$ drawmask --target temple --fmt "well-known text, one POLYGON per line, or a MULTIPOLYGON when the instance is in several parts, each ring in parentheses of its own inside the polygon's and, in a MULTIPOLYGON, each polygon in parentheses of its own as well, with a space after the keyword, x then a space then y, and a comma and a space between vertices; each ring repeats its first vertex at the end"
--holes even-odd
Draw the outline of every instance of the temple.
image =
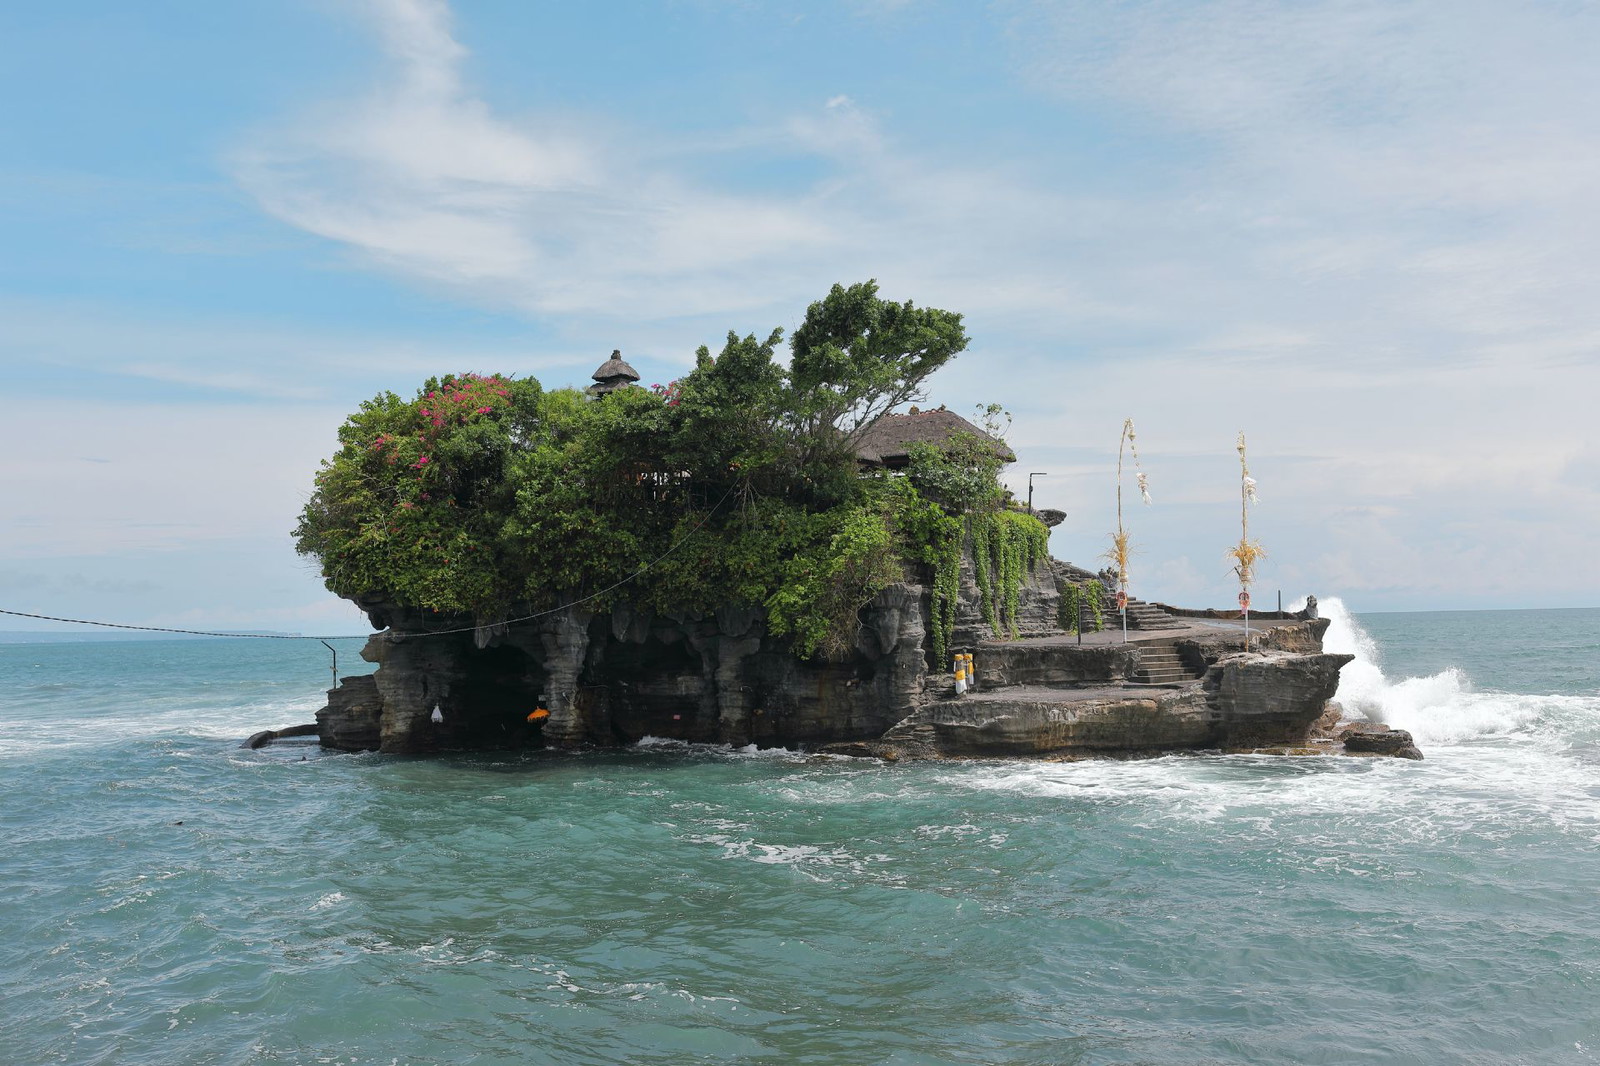
POLYGON ((641 377, 632 366, 622 359, 620 350, 613 350, 610 358, 600 365, 592 376, 596 383, 586 388, 589 395, 598 397, 636 384, 641 377))

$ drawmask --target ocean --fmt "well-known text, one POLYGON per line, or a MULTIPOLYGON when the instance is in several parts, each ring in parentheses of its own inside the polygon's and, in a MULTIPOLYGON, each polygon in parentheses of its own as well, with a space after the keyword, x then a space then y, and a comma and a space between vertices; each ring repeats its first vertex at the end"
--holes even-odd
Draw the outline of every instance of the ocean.
MULTIPOLYGON (((0 645, 0 1062, 13 1064, 836 1063, 1575 1063, 1595 1060, 1600 1030, 1600 610, 1351 615, 1329 598, 1330 650, 1356 651, 1339 696, 1351 706, 1413 733, 1427 760, 1190 755, 1131 761, 894 764, 651 742, 617 753, 402 758, 325 754, 303 741, 241 751, 250 732, 310 721, 329 681, 328 652, 313 641, 227 639, 0 645)), ((338 642, 341 666, 362 668, 354 639, 338 642)))

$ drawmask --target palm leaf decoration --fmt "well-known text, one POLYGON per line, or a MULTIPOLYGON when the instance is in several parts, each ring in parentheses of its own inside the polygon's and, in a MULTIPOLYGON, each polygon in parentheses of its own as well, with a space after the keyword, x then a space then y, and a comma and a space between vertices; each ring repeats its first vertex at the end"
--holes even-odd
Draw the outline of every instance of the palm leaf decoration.
POLYGON ((1233 570, 1238 578, 1243 591, 1247 591, 1254 579, 1256 563, 1267 556, 1267 552, 1260 542, 1241 537, 1239 543, 1229 548, 1224 556, 1234 562, 1233 570))
POLYGON ((1233 570, 1239 581, 1242 594, 1247 594, 1254 578, 1257 563, 1268 555, 1264 547, 1259 541, 1250 539, 1248 525, 1249 506, 1258 502, 1255 479, 1249 473, 1245 435, 1241 431, 1238 436, 1236 446, 1241 465, 1241 536, 1237 544, 1226 550, 1225 557, 1233 562, 1233 570))
POLYGON ((1111 535, 1112 547, 1101 556, 1113 564, 1117 569, 1119 591, 1126 592, 1128 585, 1128 566, 1132 552, 1130 535, 1123 522, 1122 495, 1124 454, 1131 456, 1135 470, 1136 485, 1143 501, 1147 506, 1151 501, 1146 474, 1143 470, 1137 451, 1135 426, 1131 418, 1126 418, 1123 424, 1119 445, 1117 472, 1117 528, 1111 535))

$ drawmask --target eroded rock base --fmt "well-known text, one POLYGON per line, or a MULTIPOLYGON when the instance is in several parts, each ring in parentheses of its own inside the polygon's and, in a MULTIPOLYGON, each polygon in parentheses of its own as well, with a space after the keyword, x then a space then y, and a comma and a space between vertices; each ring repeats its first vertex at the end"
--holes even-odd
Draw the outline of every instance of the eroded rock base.
MULTIPOLYGON (((524 623, 481 627, 374 599, 359 604, 382 631, 371 638, 362 656, 379 665, 375 674, 343 680, 316 719, 322 745, 339 750, 421 754, 436 751, 627 745, 649 736, 696 742, 815 748, 834 753, 887 759, 1013 756, 1035 758, 1128 757, 1187 750, 1331 751, 1337 719, 1327 714, 1346 656, 1322 652, 1326 619, 1277 617, 1246 638, 1239 627, 1211 620, 1177 619, 1151 608, 1130 622, 1131 640, 1108 614, 1108 631, 1079 637, 1059 628, 1063 587, 1093 576, 1052 560, 1029 575, 1019 602, 1017 640, 997 640, 982 613, 975 582, 963 576, 951 647, 974 652, 974 690, 958 698, 943 664, 930 662, 930 590, 919 584, 893 584, 861 612, 853 646, 835 660, 799 659, 787 641, 770 633, 759 609, 728 609, 694 617, 654 615, 624 603, 602 614, 574 607, 524 623)), ((1342 744, 1345 750, 1416 757, 1414 745, 1375 735, 1342 744)))

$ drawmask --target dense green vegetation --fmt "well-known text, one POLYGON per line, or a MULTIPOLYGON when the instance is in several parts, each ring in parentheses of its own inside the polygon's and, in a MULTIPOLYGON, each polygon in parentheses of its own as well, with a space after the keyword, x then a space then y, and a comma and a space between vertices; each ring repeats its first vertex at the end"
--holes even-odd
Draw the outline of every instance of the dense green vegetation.
POLYGON ((887 584, 906 578, 931 581, 935 591, 935 654, 944 657, 954 611, 963 544, 974 545, 985 613, 998 634, 1015 628, 1016 594, 1024 571, 1043 555, 1047 531, 1031 517, 1006 509, 995 451, 979 438, 918 447, 906 475, 862 476, 853 455, 859 436, 895 405, 920 398, 927 378, 968 344, 957 313, 882 300, 869 282, 834 290, 812 306, 794 335, 787 367, 777 359, 781 330, 763 339, 732 334, 716 357, 703 347, 690 374, 666 387, 626 388, 596 399, 574 389, 545 391, 534 379, 462 374, 430 379, 410 401, 387 392, 364 404, 339 430, 340 451, 324 463, 296 531, 298 550, 319 560, 330 590, 345 596, 380 594, 410 605, 490 622, 583 599, 600 610, 624 598, 661 612, 703 612, 725 605, 762 605, 774 632, 790 635, 801 655, 837 654, 851 646, 858 610, 887 584))
POLYGON ((1063 590, 1058 623, 1061 628, 1069 632, 1079 632, 1080 626, 1089 632, 1097 632, 1104 628, 1104 587, 1099 580, 1090 580, 1081 585, 1068 583, 1063 590))

